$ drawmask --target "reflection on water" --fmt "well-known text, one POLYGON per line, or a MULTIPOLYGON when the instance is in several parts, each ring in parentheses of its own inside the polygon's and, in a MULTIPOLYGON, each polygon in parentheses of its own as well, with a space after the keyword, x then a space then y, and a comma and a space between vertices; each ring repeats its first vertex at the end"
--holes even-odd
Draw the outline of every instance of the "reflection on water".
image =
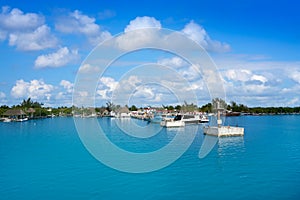
POLYGON ((246 151, 245 150, 244 141, 244 137, 240 137, 240 136, 238 137, 220 137, 218 140, 218 154, 219 156, 223 156, 234 155, 238 153, 246 151))

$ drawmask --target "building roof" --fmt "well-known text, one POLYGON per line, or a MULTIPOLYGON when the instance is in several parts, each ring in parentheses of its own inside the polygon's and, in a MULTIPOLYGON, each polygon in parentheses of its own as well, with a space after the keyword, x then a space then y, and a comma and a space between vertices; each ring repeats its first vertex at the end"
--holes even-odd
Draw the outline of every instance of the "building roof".
POLYGON ((127 107, 123 107, 119 109, 118 108, 117 113, 129 113, 130 112, 128 108, 127 107))
POLYGON ((19 109, 9 109, 11 110, 7 110, 3 115, 8 116, 12 116, 25 115, 25 112, 23 110, 19 109))

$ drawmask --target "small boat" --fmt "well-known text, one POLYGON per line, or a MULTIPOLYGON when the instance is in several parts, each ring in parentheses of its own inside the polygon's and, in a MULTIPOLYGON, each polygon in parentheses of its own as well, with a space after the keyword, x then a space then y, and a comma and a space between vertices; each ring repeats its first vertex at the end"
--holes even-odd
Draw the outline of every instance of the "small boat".
POLYGON ((3 122, 11 122, 13 120, 9 118, 4 118, 3 122))
POLYGON ((185 126, 185 124, 182 120, 178 118, 176 120, 176 116, 175 118, 170 118, 166 117, 165 119, 164 117, 160 124, 161 126, 169 128, 181 127, 185 126))
POLYGON ((205 115, 200 115, 200 123, 208 123, 209 122, 209 118, 205 115))
POLYGON ((18 122, 28 121, 28 118, 26 117, 24 118, 19 118, 14 121, 18 122))
POLYGON ((222 114, 227 117, 232 116, 240 116, 241 114, 242 113, 238 112, 227 111, 222 114))
POLYGON ((208 117, 206 115, 198 114, 182 114, 184 115, 179 115, 175 116, 176 121, 177 120, 181 120, 187 124, 193 124, 204 123, 208 123, 209 121, 208 117))

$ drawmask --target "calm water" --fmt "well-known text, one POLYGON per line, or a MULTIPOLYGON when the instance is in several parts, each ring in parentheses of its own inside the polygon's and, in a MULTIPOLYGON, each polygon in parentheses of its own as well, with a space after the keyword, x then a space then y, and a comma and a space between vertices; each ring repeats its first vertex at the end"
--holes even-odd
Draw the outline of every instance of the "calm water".
MULTIPOLYGON (((227 118, 226 123, 233 125, 238 124, 245 127, 245 137, 226 138, 220 139, 211 152, 203 159, 198 159, 198 153, 203 140, 202 129, 198 130, 195 140, 185 154, 171 165, 158 171, 141 174, 131 174, 117 171, 102 164, 91 156, 80 141, 72 118, 57 118, 24 122, 25 123, 0 123, 0 199, 221 199, 300 199, 300 116, 292 115, 288 116, 247 116, 227 118)), ((115 125, 115 121, 109 118, 98 119, 108 137, 119 146, 132 152, 152 151, 162 147, 172 140, 174 132, 165 129, 149 140, 145 139, 134 139, 128 135, 120 134, 120 130, 115 125)), ((88 125, 90 119, 83 119, 88 125)), ((142 125, 147 122, 137 122, 142 125)))

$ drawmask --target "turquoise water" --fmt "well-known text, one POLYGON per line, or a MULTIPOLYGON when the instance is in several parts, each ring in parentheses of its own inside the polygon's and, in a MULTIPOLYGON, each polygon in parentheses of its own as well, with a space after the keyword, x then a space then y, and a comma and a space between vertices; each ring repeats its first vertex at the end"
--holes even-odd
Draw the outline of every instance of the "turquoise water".
MULTIPOLYGON (((300 199, 300 115, 288 115, 286 116, 246 116, 227 118, 226 123, 233 125, 238 124, 245 127, 245 137, 225 138, 220 139, 211 152, 203 159, 198 158, 199 149, 203 141, 203 136, 201 128, 197 132, 194 142, 181 158, 166 168, 151 173, 135 174, 120 172, 104 165, 91 156, 81 142, 75 128, 73 118, 56 118, 40 120, 34 120, 21 123, 0 123, 0 199, 222 199, 300 199)), ((125 134, 120 134, 120 130, 115 125, 115 121, 109 118, 98 119, 109 139, 124 149, 135 152, 151 151, 161 148, 173 139, 174 131, 164 129, 158 134, 150 139, 135 139, 125 134)), ((83 119, 88 125, 90 119, 83 119)), ((141 125, 148 122, 139 121, 141 125)))

